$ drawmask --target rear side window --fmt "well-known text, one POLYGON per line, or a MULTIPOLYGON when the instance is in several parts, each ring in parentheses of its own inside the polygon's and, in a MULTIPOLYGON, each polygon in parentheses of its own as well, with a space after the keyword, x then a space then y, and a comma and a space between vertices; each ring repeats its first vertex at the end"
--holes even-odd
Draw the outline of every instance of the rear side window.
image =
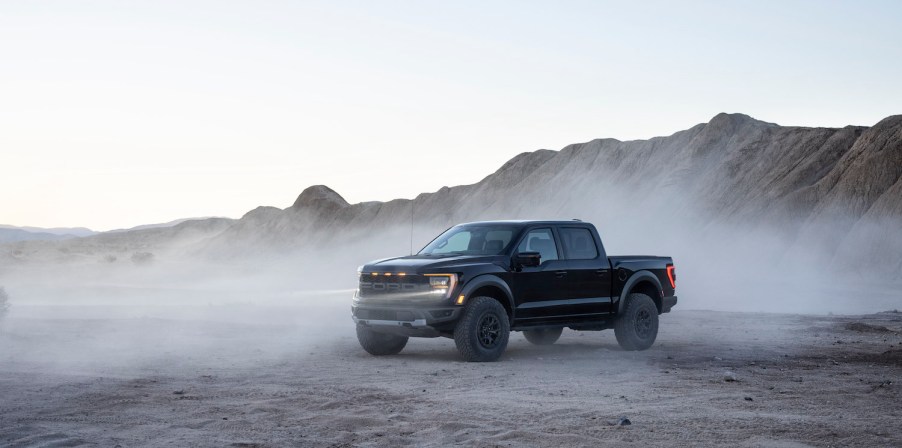
POLYGON ((518 252, 539 252, 541 255, 541 262, 558 259, 557 248, 550 228, 531 230, 521 242, 518 248, 518 252))
POLYGON ((594 239, 590 231, 584 228, 561 228, 559 231, 565 251, 566 258, 577 260, 598 258, 598 251, 594 239))

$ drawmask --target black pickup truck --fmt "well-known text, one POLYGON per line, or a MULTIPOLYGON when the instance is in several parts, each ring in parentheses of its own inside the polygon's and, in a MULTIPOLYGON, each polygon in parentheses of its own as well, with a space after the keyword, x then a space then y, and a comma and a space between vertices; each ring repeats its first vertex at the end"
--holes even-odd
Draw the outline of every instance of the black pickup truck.
POLYGON ((360 345, 372 355, 390 355, 400 353, 410 337, 453 337, 460 353, 466 361, 493 361, 499 358, 507 346, 510 331, 521 331, 532 344, 553 344, 560 336, 564 327, 582 331, 595 331, 613 328, 618 342, 624 350, 645 350, 653 344, 657 336, 659 315, 670 311, 677 302, 675 291, 676 272, 671 258, 650 256, 607 256, 596 228, 592 224, 574 221, 495 221, 461 224, 448 229, 415 255, 374 261, 359 268, 359 287, 353 297, 352 312, 360 345))

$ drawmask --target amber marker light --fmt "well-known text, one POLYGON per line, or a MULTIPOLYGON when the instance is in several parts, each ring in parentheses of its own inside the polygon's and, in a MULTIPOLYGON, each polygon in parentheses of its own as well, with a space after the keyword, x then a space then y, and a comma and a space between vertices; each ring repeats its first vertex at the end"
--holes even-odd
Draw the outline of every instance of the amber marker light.
POLYGON ((460 295, 457 299, 455 303, 458 305, 462 305, 463 304, 465 300, 465 296, 464 295, 460 295))

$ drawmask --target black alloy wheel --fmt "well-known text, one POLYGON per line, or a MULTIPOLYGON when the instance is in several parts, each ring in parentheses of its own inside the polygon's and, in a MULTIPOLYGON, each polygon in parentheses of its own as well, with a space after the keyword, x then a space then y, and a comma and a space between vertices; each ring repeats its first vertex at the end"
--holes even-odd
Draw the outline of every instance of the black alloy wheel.
POLYGON ((462 357, 469 362, 486 362, 495 361, 500 358, 507 346, 510 332, 510 325, 507 311, 499 301, 491 297, 475 297, 468 300, 464 311, 453 332, 455 343, 462 357))
POLYGON ((653 300, 648 295, 640 293, 630 293, 627 298, 622 310, 614 325, 616 339, 622 348, 629 351, 647 349, 653 345, 656 339, 658 330, 658 310, 653 300))
POLYGON ((498 317, 491 313, 487 313, 482 316, 479 325, 479 342, 484 348, 491 349, 497 345, 500 339, 500 330, 501 326, 498 317))
POLYGON ((641 339, 647 339, 650 337, 652 329, 652 321, 651 314, 648 309, 644 308, 638 311, 636 316, 635 323, 635 330, 637 335, 641 339))

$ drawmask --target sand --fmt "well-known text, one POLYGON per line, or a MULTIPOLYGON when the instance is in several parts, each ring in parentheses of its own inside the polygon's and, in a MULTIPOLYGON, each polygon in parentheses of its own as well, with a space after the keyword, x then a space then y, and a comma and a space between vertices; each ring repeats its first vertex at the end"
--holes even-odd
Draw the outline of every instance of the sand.
POLYGON ((358 347, 344 294, 298 298, 295 303, 172 306, 136 311, 130 306, 22 306, 0 323, 0 446, 207 446, 216 447, 337 446, 897 446, 901 445, 902 314, 890 312, 863 316, 825 316, 677 310, 663 317, 657 344, 646 352, 625 352, 618 348, 612 332, 565 332, 557 345, 534 347, 516 332, 501 362, 482 364, 461 362, 450 339, 412 339, 400 356, 372 357, 358 347), (627 426, 618 424, 623 416, 632 422, 627 426))

